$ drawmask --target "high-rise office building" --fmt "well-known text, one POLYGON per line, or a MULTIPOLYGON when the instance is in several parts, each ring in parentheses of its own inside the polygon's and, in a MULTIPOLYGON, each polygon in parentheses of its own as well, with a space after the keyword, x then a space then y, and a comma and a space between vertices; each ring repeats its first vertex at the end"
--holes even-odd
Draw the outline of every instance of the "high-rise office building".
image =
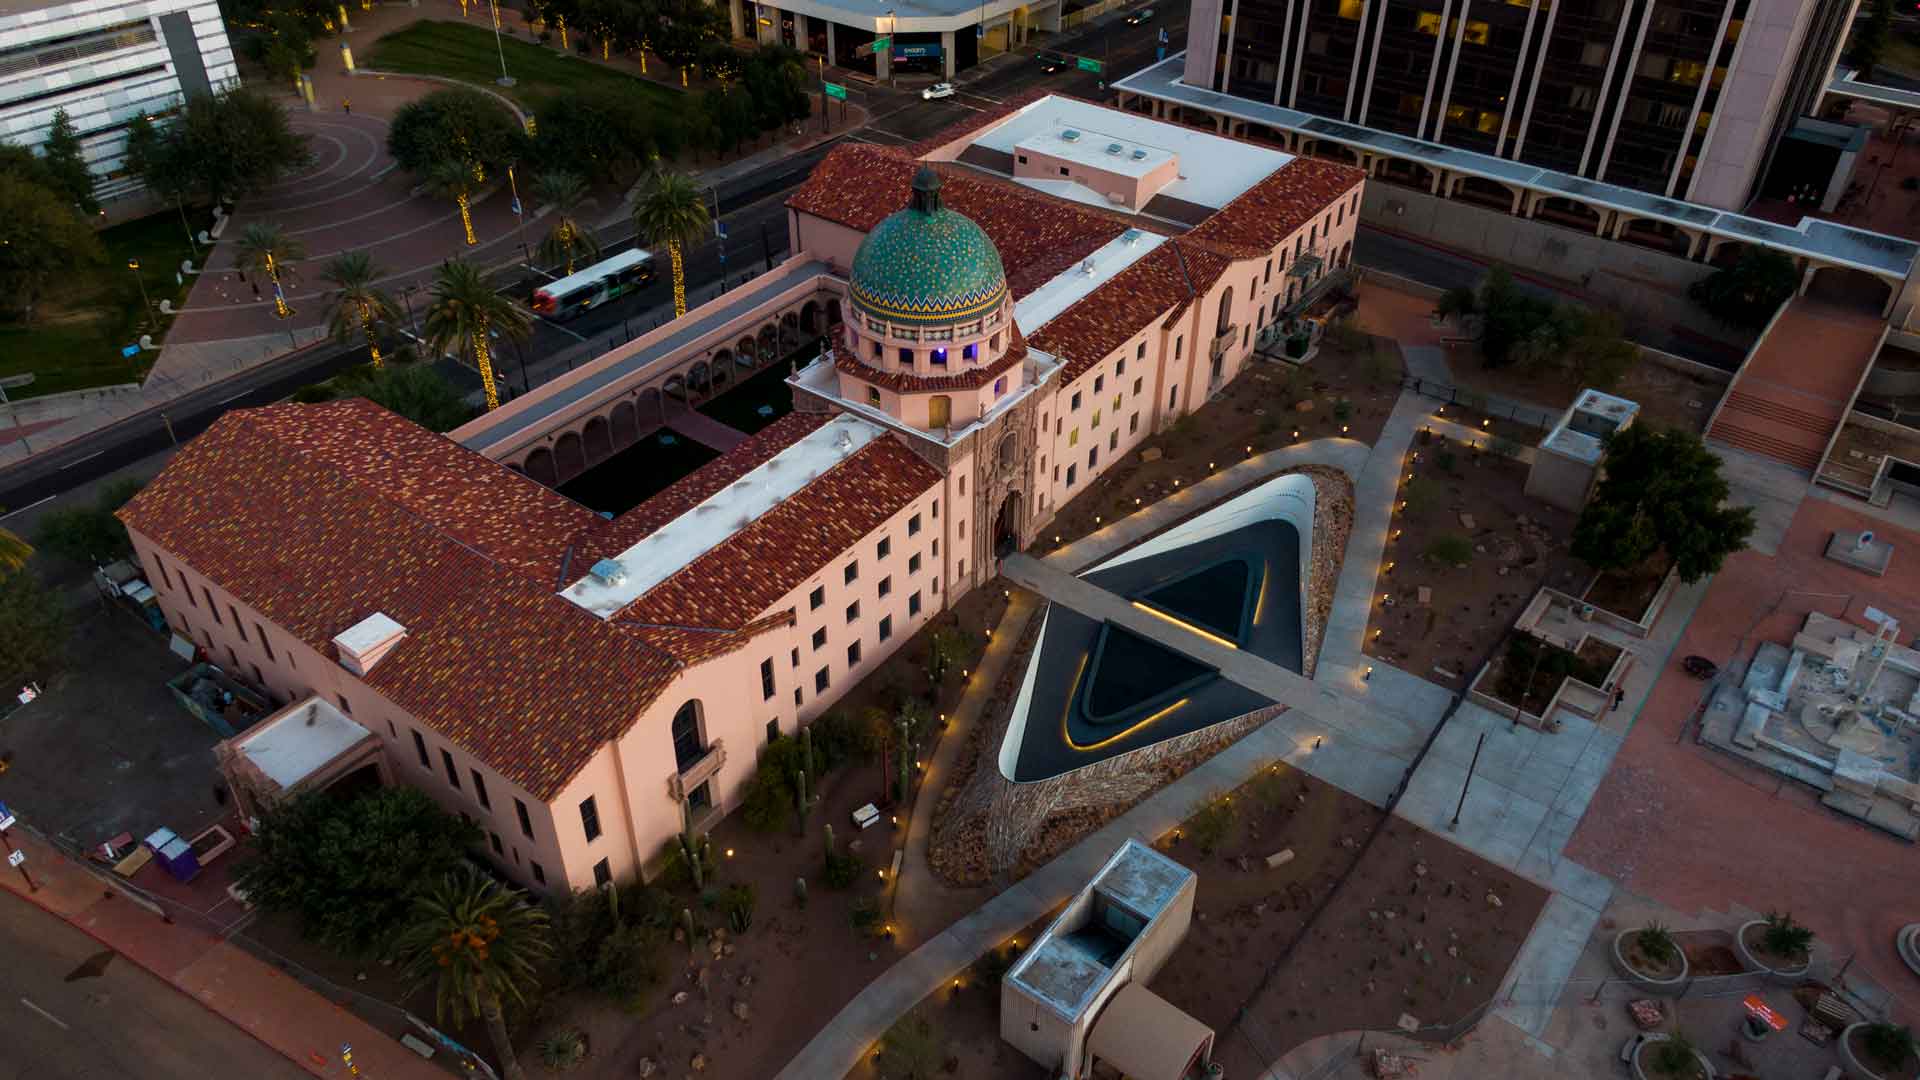
POLYGON ((1190 85, 1662 195, 1731 208, 1743 205, 1757 188, 1779 139, 1812 105, 1832 70, 1858 0, 1195 0, 1184 80, 1190 85))

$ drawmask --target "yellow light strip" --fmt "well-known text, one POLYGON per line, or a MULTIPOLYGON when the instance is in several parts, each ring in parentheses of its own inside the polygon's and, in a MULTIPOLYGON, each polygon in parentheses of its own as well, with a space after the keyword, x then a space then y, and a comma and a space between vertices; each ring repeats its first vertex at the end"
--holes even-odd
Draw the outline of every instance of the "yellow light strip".
POLYGON ((1140 610, 1209 640, 1230 649, 1238 650, 1239 646, 1233 642, 1136 600, 1131 602, 1132 606, 1140 610))
POLYGON ((1264 602, 1267 594, 1269 581, 1272 575, 1263 561, 1261 569, 1262 582, 1256 605, 1253 621, 1253 625, 1259 625, 1264 609, 1264 602))
POLYGON ((1074 742, 1070 735, 1065 735, 1066 741, 1071 748, 1084 753, 1100 749, 1127 737, 1165 717, 1188 703, 1191 698, 1182 698, 1171 705, 1130 726, 1118 733, 1090 744, 1084 745, 1074 742))
POLYGON ((1090 654, 1083 652, 1078 664, 1074 678, 1067 696, 1060 722, 1062 740, 1072 746, 1073 741, 1069 733, 1068 723, 1076 696, 1079 683, 1084 674, 1090 654))

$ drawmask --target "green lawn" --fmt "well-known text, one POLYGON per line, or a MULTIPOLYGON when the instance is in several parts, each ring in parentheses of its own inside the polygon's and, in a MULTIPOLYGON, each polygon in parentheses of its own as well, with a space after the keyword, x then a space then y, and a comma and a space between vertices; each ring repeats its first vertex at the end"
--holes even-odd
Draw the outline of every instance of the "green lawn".
MULTIPOLYGON (((491 28, 454 22, 422 21, 378 40, 362 63, 378 70, 441 76, 491 88, 500 74, 500 57, 491 28)), ((677 90, 547 48, 504 35, 499 40, 509 73, 517 80, 516 85, 503 91, 527 106, 559 91, 602 87, 649 98, 663 105, 677 105, 685 100, 677 90)))
MULTIPOLYGON (((175 281, 180 262, 195 258, 177 211, 171 209, 109 228, 99 234, 107 256, 101 265, 59 275, 43 304, 44 320, 34 325, 0 324, 0 377, 29 373, 36 375, 33 384, 7 392, 15 399, 133 381, 142 377, 156 355, 150 351, 128 359, 120 351, 148 332, 158 344, 164 337, 166 318, 158 328, 142 325, 141 296, 128 260, 140 261, 139 277, 155 310, 163 298, 182 304, 192 280, 175 281)), ((189 219, 202 226, 201 215, 189 210, 189 219)))

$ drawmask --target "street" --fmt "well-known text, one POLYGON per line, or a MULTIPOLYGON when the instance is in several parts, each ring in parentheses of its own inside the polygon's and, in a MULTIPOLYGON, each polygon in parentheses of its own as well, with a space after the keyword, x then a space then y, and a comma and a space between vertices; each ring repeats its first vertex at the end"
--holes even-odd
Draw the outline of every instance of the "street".
POLYGON ((233 1025, 59 919, 11 893, 0 891, 0 1018, 6 1048, 0 1052, 0 1080, 105 1080, 131 1077, 196 1079, 217 1074, 251 1078, 298 1078, 308 1074, 233 1025))
MULTIPOLYGON (((689 294, 708 289, 725 277, 731 285, 786 257, 788 246, 785 198, 841 140, 907 146, 1037 85, 1097 102, 1108 99, 1102 84, 1153 62, 1161 31, 1168 35, 1168 54, 1185 47, 1186 14, 1168 9, 1147 25, 1126 26, 1123 12, 1114 12, 1080 31, 1037 39, 958 77, 959 93, 945 100, 923 101, 918 91, 927 79, 896 87, 850 81, 849 96, 873 114, 869 125, 717 187, 722 220, 729 231, 723 260, 720 242, 711 239, 685 251, 685 278, 689 294), (1048 75, 1033 55, 1043 51, 1104 61, 1099 74, 1071 69, 1048 75)), ((323 342, 176 399, 167 410, 134 416, 0 471, 0 523, 10 514, 104 475, 205 430, 225 409, 263 406, 366 359, 364 349, 343 350, 323 342)), ((538 319, 531 340, 499 349, 494 358, 505 396, 514 396, 671 318, 671 273, 661 252, 655 281, 643 290, 562 324, 538 319)), ((602 230, 603 258, 632 245, 632 230, 624 224, 602 230)), ((478 391, 479 379, 473 370, 444 359, 439 366, 466 392, 478 391)), ((524 303, 532 282, 521 272, 507 275, 504 289, 524 303)))

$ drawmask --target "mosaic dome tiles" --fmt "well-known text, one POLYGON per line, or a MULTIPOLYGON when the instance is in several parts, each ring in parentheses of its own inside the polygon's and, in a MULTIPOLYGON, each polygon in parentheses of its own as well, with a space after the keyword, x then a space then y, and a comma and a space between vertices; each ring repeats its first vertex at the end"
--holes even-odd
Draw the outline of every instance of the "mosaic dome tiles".
POLYGON ((893 213, 875 226, 855 251, 849 288, 855 305, 875 318, 918 326, 942 326, 979 318, 999 305, 1008 294, 1005 272, 997 250, 979 225, 960 213, 939 206, 930 212, 910 207, 893 213))

